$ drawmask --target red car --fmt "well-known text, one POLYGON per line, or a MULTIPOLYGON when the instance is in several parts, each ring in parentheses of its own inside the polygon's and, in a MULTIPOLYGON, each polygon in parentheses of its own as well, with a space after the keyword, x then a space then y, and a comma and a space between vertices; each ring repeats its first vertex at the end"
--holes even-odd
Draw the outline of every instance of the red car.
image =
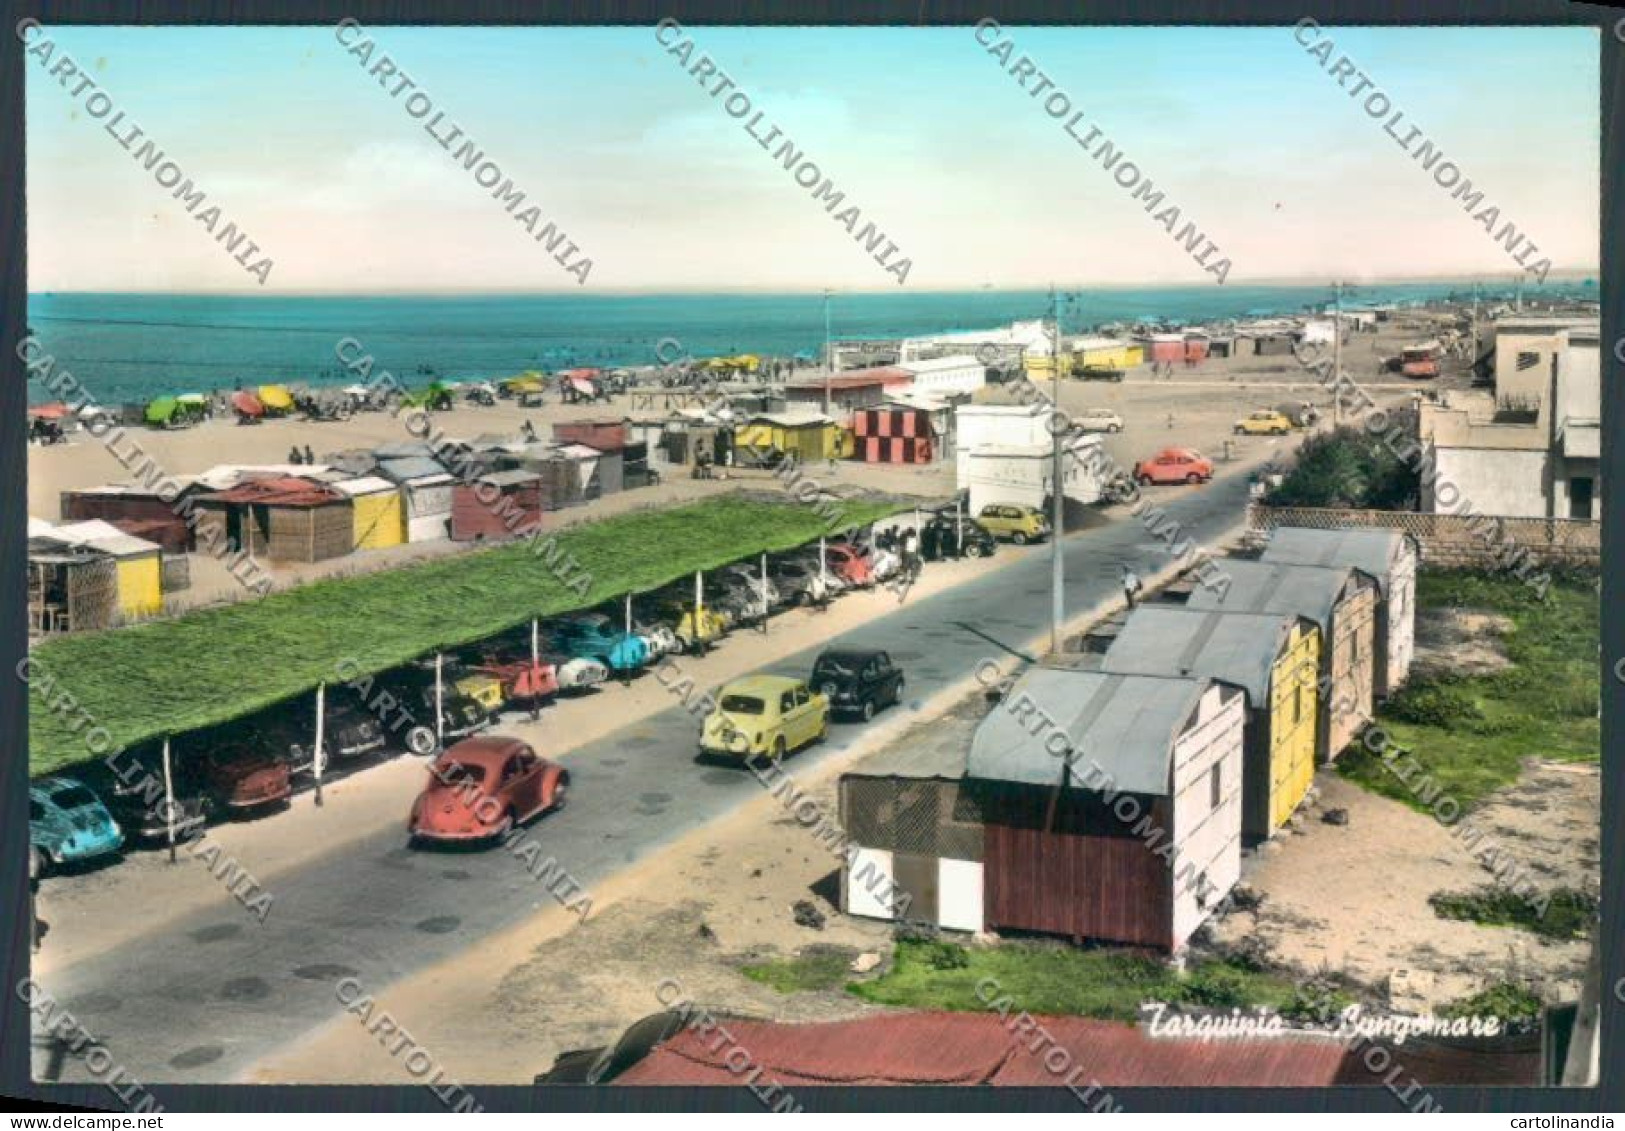
POLYGON ((828 569, 853 587, 866 587, 875 583, 872 566, 868 557, 849 545, 835 544, 826 546, 826 562, 828 569))
POLYGON ((1149 460, 1139 462, 1134 465, 1133 474, 1136 481, 1143 486, 1158 484, 1199 483, 1211 480, 1213 473, 1213 462, 1193 449, 1185 448, 1169 448, 1161 451, 1149 460))
POLYGON ((502 836, 540 813, 563 807, 570 778, 565 768, 538 755, 520 739, 496 736, 463 739, 431 763, 428 783, 413 804, 407 827, 412 842, 489 840, 502 836))
POLYGON ((543 660, 533 665, 528 659, 505 661, 489 659, 475 666, 475 670, 494 677, 501 682, 506 699, 512 703, 529 703, 554 696, 560 690, 555 664, 543 660))
POLYGON ((206 762, 204 770, 207 791, 216 806, 239 812, 254 809, 284 801, 291 796, 291 768, 288 762, 270 753, 249 748, 221 750, 206 762))

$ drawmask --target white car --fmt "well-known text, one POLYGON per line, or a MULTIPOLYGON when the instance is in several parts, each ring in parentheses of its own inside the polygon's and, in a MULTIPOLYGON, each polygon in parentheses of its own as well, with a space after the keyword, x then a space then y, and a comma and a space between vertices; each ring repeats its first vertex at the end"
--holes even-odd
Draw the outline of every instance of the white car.
POLYGON ((560 656, 548 657, 554 664, 556 678, 561 691, 581 691, 605 682, 610 674, 606 665, 599 661, 587 658, 560 656))
POLYGON ((1118 433, 1124 430, 1124 420, 1116 410, 1104 408, 1091 408, 1082 411, 1074 416, 1074 422, 1084 431, 1097 432, 1118 433))
POLYGON ((877 582, 885 582, 901 571, 901 559, 899 554, 893 551, 871 546, 869 557, 872 574, 877 582))
POLYGON ((635 635, 645 642, 651 659, 667 655, 679 654, 682 650, 682 645, 674 631, 667 625, 637 625, 635 635))
MULTIPOLYGON (((736 563, 723 568, 719 573, 738 579, 748 588, 748 592, 759 602, 762 592, 763 578, 759 567, 747 565, 743 563, 736 563)), ((769 577, 767 581, 766 595, 769 608, 774 609, 781 607, 784 599, 778 588, 769 577)))

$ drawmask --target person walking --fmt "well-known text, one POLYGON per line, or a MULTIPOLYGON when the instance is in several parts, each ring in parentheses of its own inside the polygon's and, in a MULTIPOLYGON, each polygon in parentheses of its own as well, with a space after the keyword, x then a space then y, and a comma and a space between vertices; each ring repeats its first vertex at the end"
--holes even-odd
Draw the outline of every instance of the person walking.
POLYGON ((312 449, 307 443, 304 448, 304 464, 314 466, 315 461, 312 449))
POLYGON ((303 461, 299 449, 296 445, 291 447, 288 457, 288 462, 292 465, 300 465, 303 461))
POLYGON ((1128 609, 1132 611, 1136 608, 1137 598, 1143 587, 1143 583, 1132 567, 1126 563, 1121 566, 1121 583, 1128 609))

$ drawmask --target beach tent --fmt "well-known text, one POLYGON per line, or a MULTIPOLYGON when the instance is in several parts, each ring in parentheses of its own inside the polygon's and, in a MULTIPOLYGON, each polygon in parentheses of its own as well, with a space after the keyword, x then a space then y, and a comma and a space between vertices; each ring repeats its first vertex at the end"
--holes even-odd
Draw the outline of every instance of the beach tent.
POLYGON ((254 393, 246 390, 240 390, 233 393, 231 397, 231 404, 234 410, 242 417, 250 419, 259 419, 265 415, 265 406, 254 393))
POLYGON ((286 415, 294 410, 295 406, 292 395, 284 385, 268 384, 259 387, 257 393, 267 415, 276 416, 286 415))
POLYGON ((177 420, 180 409, 179 401, 173 396, 161 396, 148 403, 145 410, 145 420, 148 425, 160 428, 178 426, 182 422, 177 420))

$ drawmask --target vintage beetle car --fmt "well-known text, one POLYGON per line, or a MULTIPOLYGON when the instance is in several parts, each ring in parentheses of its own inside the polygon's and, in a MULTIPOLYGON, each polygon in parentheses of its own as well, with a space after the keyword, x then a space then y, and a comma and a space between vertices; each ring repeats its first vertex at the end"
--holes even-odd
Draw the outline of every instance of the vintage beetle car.
POLYGON ((1150 459, 1136 463, 1133 468, 1133 477, 1143 486, 1158 484, 1195 484, 1212 480, 1214 471, 1212 462, 1194 449, 1184 448, 1167 448, 1159 452, 1150 459))
POLYGON ((119 851, 124 841, 123 831, 94 792, 82 783, 68 778, 48 777, 31 784, 29 790, 29 828, 35 865, 41 875, 62 864, 82 861, 119 851))
POLYGON ((543 650, 540 656, 541 661, 552 666, 556 674, 556 680, 560 691, 574 693, 590 690, 609 679, 610 669, 599 660, 543 650))
POLYGON ((781 593, 789 603, 796 605, 819 604, 829 596, 829 589, 815 561, 801 558, 784 558, 770 563, 770 574, 781 593))
POLYGON ((210 744, 194 751, 202 756, 201 771, 212 806, 232 813, 248 813, 287 801, 292 792, 290 764, 282 754, 290 745, 288 732, 247 725, 228 733, 215 732, 210 744))
POLYGON ((753 675, 734 680, 721 690, 717 708, 704 720, 700 743, 701 753, 742 759, 754 754, 768 754, 776 760, 798 748, 824 739, 828 732, 829 702, 825 696, 813 691, 805 682, 789 677, 770 675, 753 675))
MULTIPOLYGON (((763 579, 760 565, 740 562, 725 566, 713 576, 726 580, 728 584, 745 592, 753 605, 760 607, 763 593, 763 579)), ((766 595, 769 612, 783 607, 785 598, 773 580, 771 566, 766 581, 766 595)))
MULTIPOLYGON (((169 816, 165 808, 164 777, 161 746, 149 745, 125 750, 97 764, 94 780, 89 782, 130 839, 144 841, 162 840, 167 837, 169 816)), ((213 806, 199 774, 189 760, 171 758, 171 774, 174 802, 174 823, 177 836, 207 822, 213 806)))
POLYGON ((429 780, 413 804, 406 824, 411 844, 499 839, 537 815, 564 807, 570 778, 565 768, 536 754, 529 745, 513 737, 485 736, 461 741, 437 757, 429 767, 429 780))
POLYGON ((893 664, 885 650, 847 647, 836 647, 823 651, 815 662, 809 681, 829 702, 832 713, 855 713, 867 722, 878 710, 899 703, 905 680, 902 671, 893 664))
MULTIPOLYGON (((415 721, 405 735, 406 747, 415 753, 426 754, 437 745, 435 721, 435 674, 432 662, 422 662, 397 669, 380 678, 379 686, 396 698, 401 709, 415 721)), ((442 669, 442 717, 445 737, 461 738, 485 728, 492 720, 490 711, 481 703, 457 690, 456 681, 464 672, 457 664, 443 664, 442 669)))
POLYGON ((601 614, 585 614, 553 622, 543 627, 543 634, 555 650, 580 658, 596 660, 614 673, 637 671, 647 663, 649 655, 647 644, 637 636, 622 631, 601 614))
POLYGON ((837 575, 849 585, 856 588, 869 586, 876 583, 871 563, 867 555, 856 545, 836 542, 827 544, 825 550, 829 571, 837 575))
MULTIPOLYGON (((382 720, 343 687, 328 687, 323 712, 323 744, 324 768, 336 762, 351 762, 386 745, 386 737, 382 720)), ((297 711, 289 715, 289 728, 293 733, 287 748, 290 769, 295 773, 313 773, 315 758, 315 712, 313 706, 302 702, 297 711)))

